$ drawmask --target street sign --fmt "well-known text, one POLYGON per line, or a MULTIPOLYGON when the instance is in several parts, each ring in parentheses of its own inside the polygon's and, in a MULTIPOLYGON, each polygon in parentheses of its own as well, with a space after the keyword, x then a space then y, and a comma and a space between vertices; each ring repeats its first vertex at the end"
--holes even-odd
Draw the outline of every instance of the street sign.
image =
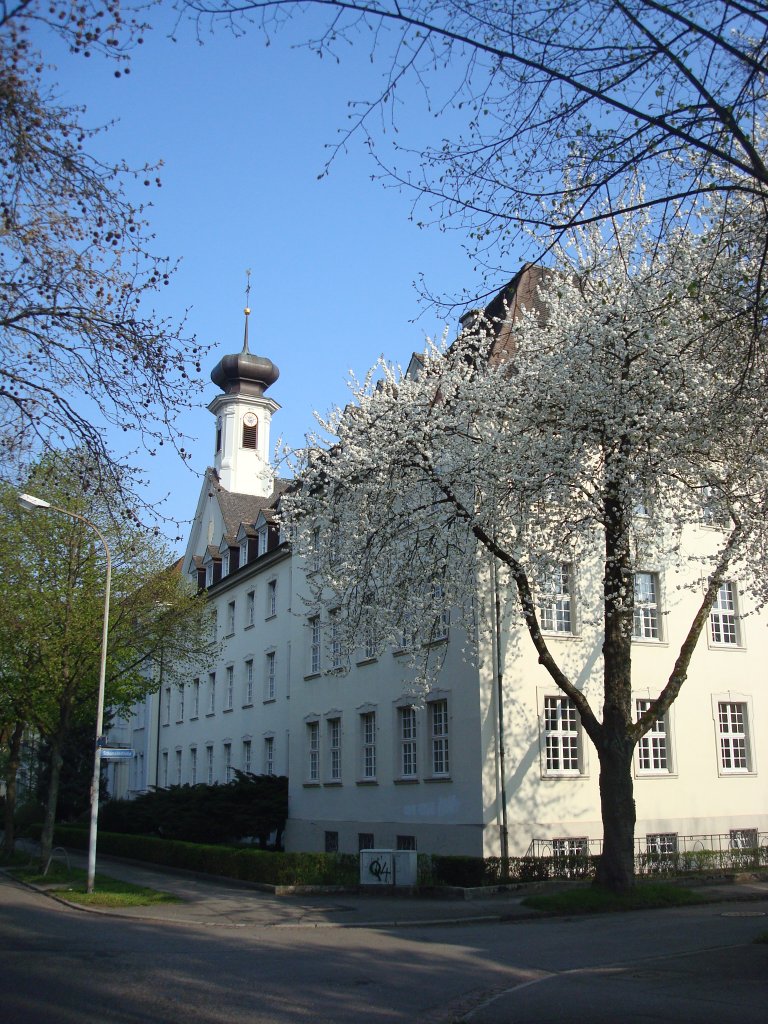
POLYGON ((135 754, 134 750, 130 748, 115 748, 105 747, 101 749, 101 759, 111 759, 115 760, 128 759, 134 758, 135 754))

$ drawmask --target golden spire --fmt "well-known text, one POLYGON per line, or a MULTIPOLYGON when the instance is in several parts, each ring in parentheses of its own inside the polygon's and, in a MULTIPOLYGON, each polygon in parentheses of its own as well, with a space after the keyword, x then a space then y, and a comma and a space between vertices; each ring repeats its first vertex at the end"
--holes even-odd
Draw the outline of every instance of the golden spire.
POLYGON ((250 280, 251 270, 246 268, 246 304, 244 310, 245 317, 243 353, 249 353, 248 338, 248 319, 251 311, 249 306, 250 280))

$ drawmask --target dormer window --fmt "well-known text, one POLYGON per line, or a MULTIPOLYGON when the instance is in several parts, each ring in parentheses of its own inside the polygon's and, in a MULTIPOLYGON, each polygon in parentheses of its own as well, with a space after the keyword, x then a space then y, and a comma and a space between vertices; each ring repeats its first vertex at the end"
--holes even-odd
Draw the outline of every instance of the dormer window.
POLYGON ((268 528, 265 526, 258 530, 257 535, 257 556, 260 556, 266 553, 268 548, 268 528))
POLYGON ((229 551, 225 551, 222 556, 222 577, 229 575, 230 571, 230 555, 229 551))
POLYGON ((258 442, 258 419, 254 413, 250 412, 244 415, 242 423, 242 447, 249 449, 256 449, 258 442))
POLYGON ((248 542, 247 538, 241 542, 240 547, 240 565, 243 566, 247 564, 248 560, 248 542))
POLYGON ((214 581, 214 568, 213 563, 209 563, 206 568, 206 586, 208 587, 212 585, 214 581))

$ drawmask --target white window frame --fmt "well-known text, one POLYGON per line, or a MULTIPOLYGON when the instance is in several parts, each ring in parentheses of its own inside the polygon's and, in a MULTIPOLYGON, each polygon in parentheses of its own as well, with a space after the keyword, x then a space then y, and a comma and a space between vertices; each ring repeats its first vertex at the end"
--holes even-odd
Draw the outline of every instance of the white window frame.
POLYGON ((326 719, 328 751, 328 781, 338 784, 342 779, 341 747, 342 727, 340 715, 334 715, 326 719))
POLYGON ((276 694, 276 651, 273 650, 265 652, 264 702, 275 700, 276 694))
POLYGON ((539 624, 542 632, 558 635, 573 635, 575 631, 573 627, 573 565, 569 562, 561 562, 546 566, 541 570, 538 586, 538 610, 539 624))
POLYGON ((248 562, 248 539, 247 537, 240 542, 240 553, 239 564, 241 567, 246 565, 248 562))
POLYGON ((267 553, 268 549, 268 526, 262 526, 257 531, 256 537, 257 545, 257 558, 267 553))
POLYGON ((632 639, 636 641, 659 642, 662 638, 662 622, 660 592, 660 578, 658 573, 650 571, 639 571, 634 574, 634 604, 632 634, 632 639))
POLYGON ((224 777, 225 783, 229 783, 233 777, 232 772, 233 768, 232 763, 232 746, 231 741, 225 741, 223 744, 224 777))
POLYGON ((216 680, 216 672, 210 672, 208 676, 208 685, 209 689, 208 696, 208 709, 207 714, 211 715, 215 714, 216 680))
POLYGON ((236 604, 235 600, 230 600, 227 605, 227 635, 230 636, 235 634, 235 628, 236 604))
POLYGON ((722 776, 737 776, 752 775, 756 773, 756 767, 752 739, 752 732, 754 720, 751 698, 748 694, 713 694, 713 716, 716 734, 718 774, 722 776))
POLYGON ((427 702, 427 709, 429 718, 431 773, 433 778, 446 778, 450 776, 449 740, 449 710, 447 697, 438 697, 427 702))
POLYGON ((206 777, 208 785, 212 785, 214 781, 214 763, 213 759, 214 751, 213 744, 206 744, 206 777))
POLYGON ((308 622, 310 633, 309 664, 309 675, 315 675, 320 674, 322 662, 321 657, 322 637, 320 615, 314 615, 309 618, 308 622))
POLYGON ((398 778, 405 780, 418 779, 418 719, 417 710, 414 705, 402 705, 397 708, 398 764, 398 778))
POLYGON ((234 700, 234 666, 229 665, 225 667, 225 687, 224 710, 229 711, 233 710, 234 700))
POLYGON ((170 725, 171 717, 171 687, 167 686, 164 691, 163 708, 163 724, 167 726, 170 725))
POLYGON ((360 712, 361 748, 361 779, 368 782, 375 781, 377 777, 376 754, 376 712, 373 708, 360 712))
POLYGON ((709 618, 709 626, 710 642, 713 647, 722 648, 741 648, 741 634, 738 607, 739 603, 736 583, 729 580, 722 582, 712 606, 709 618))
POLYGON ((197 785, 197 747, 193 745, 190 749, 190 785, 197 785))
POLYGON ((586 775, 586 770, 581 722, 575 704, 563 694, 544 694, 542 701, 541 727, 542 749, 542 776, 547 777, 577 778, 586 775))
POLYGON ((340 613, 340 609, 333 609, 329 614, 329 626, 330 638, 329 649, 330 667, 332 671, 337 671, 343 667, 342 656, 340 613))
POLYGON ((306 750, 307 756, 306 775, 306 779, 308 783, 316 784, 320 782, 320 722, 316 720, 306 722, 306 750))
POLYGON ((274 775, 274 736, 264 736, 264 748, 263 752, 264 764, 264 775, 274 775))
POLYGON ((267 581, 266 592, 267 601, 266 610, 266 617, 269 618, 276 616, 277 612, 277 579, 272 579, 267 581))
POLYGON ((678 853, 678 832, 665 832, 663 833, 646 834, 645 841, 647 854, 659 856, 668 856, 678 853))
POLYGON ((255 621, 255 590, 251 590, 246 593, 246 628, 254 625, 255 621))
POLYGON ((221 564, 222 569, 221 574, 223 578, 229 575, 230 569, 230 553, 228 549, 222 553, 221 564))
POLYGON ((175 771, 176 785, 180 786, 182 782, 182 753, 181 749, 176 749, 175 754, 175 771))
POLYGON ((195 719, 199 717, 200 703, 200 679, 196 677, 193 681, 192 715, 191 717, 195 719))
POLYGON ((242 755, 243 771, 247 773, 252 773, 252 742, 249 738, 242 741, 242 755))
POLYGON ((183 722, 184 718, 185 704, 185 684, 181 683, 178 687, 177 719, 177 722, 183 722))
MULTIPOLYGON (((637 776, 668 776, 674 773, 674 769, 669 712, 665 712, 660 718, 656 718, 651 728, 638 742, 635 749, 635 761, 637 776)), ((633 697, 634 701, 635 720, 637 721, 652 703, 651 697, 633 697)))
POLYGON ((448 640, 449 635, 450 617, 449 611, 445 606, 445 593, 442 583, 433 583, 431 586, 431 594, 432 602, 438 610, 435 618, 430 642, 439 643, 448 640))
POLYGON ((253 704, 254 690, 254 662, 253 658, 248 658, 245 662, 245 705, 249 706, 253 704))

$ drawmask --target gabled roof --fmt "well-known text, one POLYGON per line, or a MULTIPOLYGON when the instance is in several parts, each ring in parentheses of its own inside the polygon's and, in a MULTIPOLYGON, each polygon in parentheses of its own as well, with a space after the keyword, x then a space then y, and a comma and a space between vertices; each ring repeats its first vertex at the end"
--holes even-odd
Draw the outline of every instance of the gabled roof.
POLYGON ((218 482, 215 472, 210 482, 215 488, 215 492, 224 521, 226 534, 234 537, 242 523, 253 523, 261 510, 271 508, 280 496, 287 488, 291 481, 276 479, 272 493, 267 497, 262 497, 227 491, 218 482))

